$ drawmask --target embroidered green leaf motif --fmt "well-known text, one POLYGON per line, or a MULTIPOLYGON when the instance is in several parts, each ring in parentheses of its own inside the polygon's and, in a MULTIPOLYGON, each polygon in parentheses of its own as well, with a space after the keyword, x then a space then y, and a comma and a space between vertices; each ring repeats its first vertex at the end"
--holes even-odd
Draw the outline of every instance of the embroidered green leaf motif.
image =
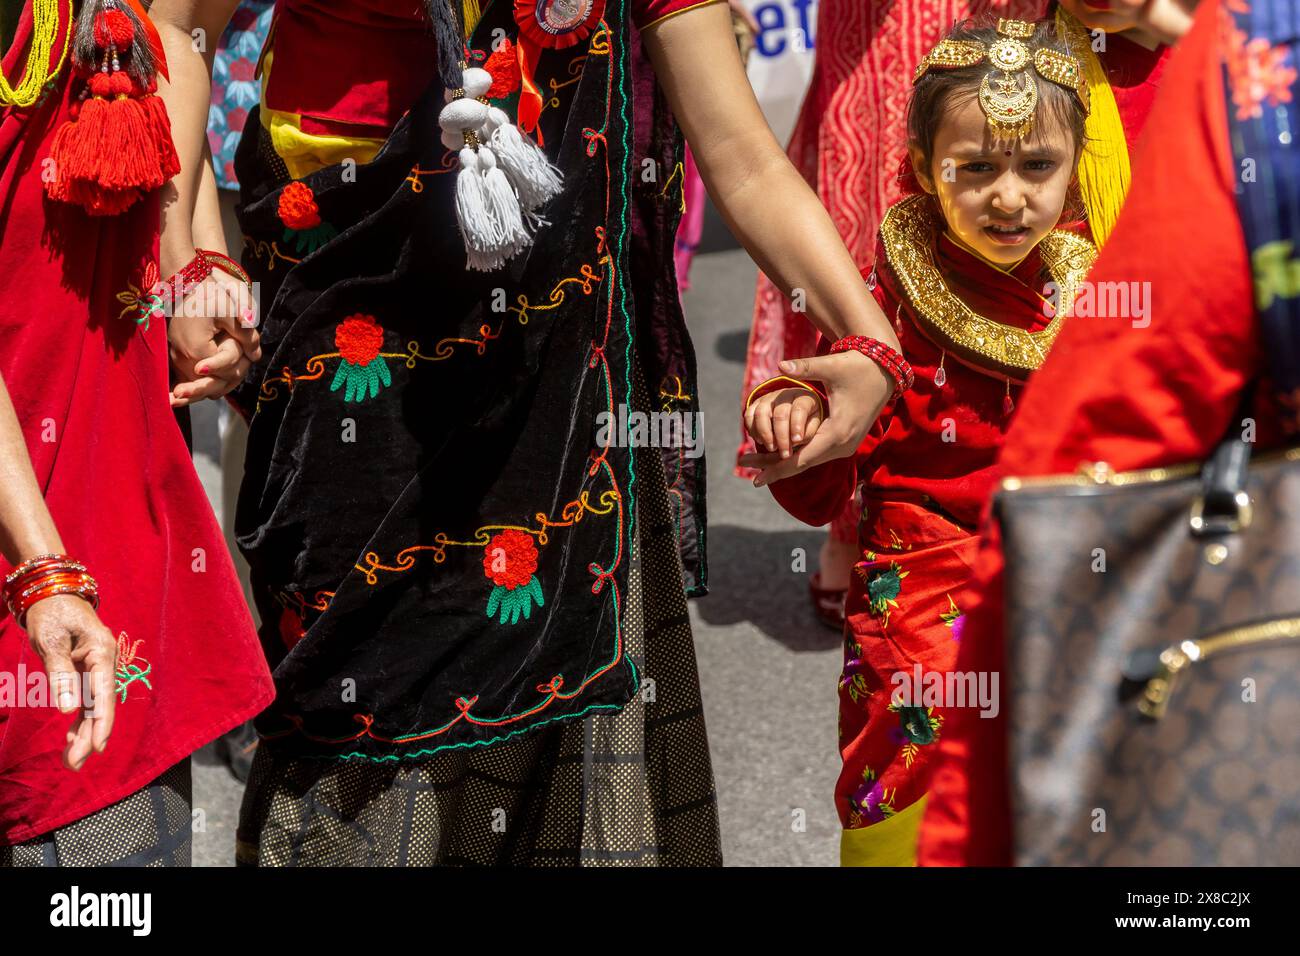
POLYGON ((915 744, 929 744, 934 742, 937 738, 935 722, 931 718, 928 708, 913 706, 900 706, 897 711, 899 715, 901 730, 908 740, 915 744))
POLYGON ((895 569, 877 574, 869 583, 868 590, 873 604, 896 599, 901 590, 901 576, 895 569))
POLYGON ((495 586, 489 595, 486 611, 486 615, 490 618, 496 615, 499 624, 517 624, 521 618, 529 620, 535 604, 539 608, 544 605, 543 594, 539 580, 533 575, 528 582, 512 589, 502 585, 495 586))
POLYGON ((891 562, 888 569, 869 571, 868 567, 873 562, 864 562, 855 566, 855 571, 865 583, 870 610, 874 614, 883 618, 883 624, 888 624, 891 609, 899 606, 896 599, 901 592, 902 580, 911 572, 903 571, 898 562, 891 562))
POLYGON ((284 240, 291 243, 297 252, 304 255, 313 253, 337 235, 337 231, 329 223, 321 222, 319 226, 304 230, 297 230, 285 227, 284 240))
POLYGON ((377 397, 381 388, 391 385, 392 381, 391 373, 383 356, 378 355, 366 365, 355 364, 342 359, 331 382, 330 391, 337 391, 340 387, 344 387, 344 402, 358 402, 377 397))

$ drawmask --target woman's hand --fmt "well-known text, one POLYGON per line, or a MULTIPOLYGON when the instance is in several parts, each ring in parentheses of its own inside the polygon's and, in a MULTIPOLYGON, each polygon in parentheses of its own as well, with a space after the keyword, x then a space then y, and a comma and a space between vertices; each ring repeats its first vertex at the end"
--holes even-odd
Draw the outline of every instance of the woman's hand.
POLYGON ((256 329, 256 306, 249 289, 244 283, 218 268, 185 298, 171 320, 168 332, 171 361, 180 381, 171 392, 171 406, 181 407, 209 398, 219 398, 238 386, 261 355, 260 337, 256 329))
POLYGON ((68 770, 79 770, 92 753, 103 753, 113 727, 115 708, 115 677, 117 661, 117 645, 112 633, 100 622, 93 607, 80 597, 65 594, 53 596, 37 602, 27 610, 25 625, 31 645, 43 662, 58 709, 65 714, 77 712, 67 733, 63 761, 68 770), (83 685, 89 688, 92 700, 82 701, 83 685))
POLYGON ((1061 5, 1083 25, 1089 29, 1115 33, 1130 31, 1148 35, 1160 43, 1173 44, 1190 28, 1197 0, 1061 0, 1061 5))
POLYGON ((813 438, 822 422, 822 406, 819 396, 805 388, 791 387, 766 393, 755 399, 745 411, 745 428, 758 447, 765 447, 768 452, 778 452, 782 459, 790 457, 792 449, 813 438))
POLYGON ((762 436, 762 425, 756 423, 758 434, 752 428, 749 433, 771 450, 740 456, 739 465, 761 469, 753 484, 760 487, 792 476, 820 464, 854 454, 894 391, 895 382, 879 365, 860 352, 847 351, 839 354, 784 361, 779 366, 782 373, 798 379, 822 382, 828 395, 829 417, 812 427, 806 421, 801 430, 806 443, 796 449, 794 403, 789 404, 789 420, 784 427, 778 423, 776 403, 784 392, 801 390, 785 390, 757 398, 746 414, 746 428, 760 414, 754 410, 764 399, 771 398, 772 441, 762 436), (782 427, 787 428, 787 444, 782 446, 779 433, 782 427))

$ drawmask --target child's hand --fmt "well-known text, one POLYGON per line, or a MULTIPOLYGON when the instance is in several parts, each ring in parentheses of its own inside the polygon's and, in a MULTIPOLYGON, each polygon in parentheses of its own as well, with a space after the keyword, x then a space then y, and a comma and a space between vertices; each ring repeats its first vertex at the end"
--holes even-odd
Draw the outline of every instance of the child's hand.
POLYGON ((810 440, 816 433, 822 422, 821 402, 818 396, 807 389, 792 387, 766 393, 753 401, 745 412, 745 427, 757 444, 771 452, 779 452, 782 459, 790 457, 792 449, 810 440))
MULTIPOLYGON (((785 449, 778 450, 775 421, 778 409, 773 406, 766 417, 766 427, 772 428, 769 438, 755 428, 764 428, 764 419, 755 408, 762 400, 757 398, 746 412, 746 427, 759 443, 772 450, 743 455, 738 460, 739 465, 760 470, 754 481, 756 487, 766 486, 827 462, 853 455, 895 390, 895 382, 877 363, 857 350, 837 354, 782 361, 778 367, 782 374, 803 381, 816 381, 826 389, 826 416, 823 421, 818 408, 819 423, 815 429, 810 429, 805 422, 799 430, 802 439, 792 439, 785 449), (755 425, 750 427, 752 409, 755 425)), ((785 393, 777 392, 763 397, 769 407, 785 393)), ((786 427, 791 436, 795 433, 792 404, 786 427)), ((795 389, 795 395, 806 394, 815 400, 812 393, 795 389)))

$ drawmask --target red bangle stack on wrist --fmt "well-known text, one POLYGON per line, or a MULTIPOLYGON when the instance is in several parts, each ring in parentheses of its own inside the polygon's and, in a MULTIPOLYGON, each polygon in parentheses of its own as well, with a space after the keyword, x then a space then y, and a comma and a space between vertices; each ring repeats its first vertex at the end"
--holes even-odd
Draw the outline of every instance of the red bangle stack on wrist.
POLYGON ((896 388, 892 397, 896 398, 913 386, 914 374, 910 365, 899 352, 877 339, 860 335, 850 335, 839 339, 829 348, 831 354, 853 350, 858 351, 870 358, 884 369, 895 382, 896 388))
POLYGON ((2 592, 4 604, 20 626, 25 626, 25 615, 32 605, 46 598, 61 594, 75 594, 98 609, 99 599, 97 584, 81 563, 65 555, 47 554, 34 557, 23 562, 6 576, 2 592))

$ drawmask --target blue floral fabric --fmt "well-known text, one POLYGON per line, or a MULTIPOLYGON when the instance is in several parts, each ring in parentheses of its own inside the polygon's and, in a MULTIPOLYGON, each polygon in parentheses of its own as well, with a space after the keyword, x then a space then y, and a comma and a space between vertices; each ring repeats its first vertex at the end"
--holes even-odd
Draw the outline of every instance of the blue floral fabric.
POLYGON ((262 46, 270 26, 275 0, 243 0, 220 40, 214 60, 212 93, 208 122, 208 134, 218 186, 223 189, 239 189, 234 167, 235 151, 250 111, 259 101, 260 85, 255 73, 262 46))

